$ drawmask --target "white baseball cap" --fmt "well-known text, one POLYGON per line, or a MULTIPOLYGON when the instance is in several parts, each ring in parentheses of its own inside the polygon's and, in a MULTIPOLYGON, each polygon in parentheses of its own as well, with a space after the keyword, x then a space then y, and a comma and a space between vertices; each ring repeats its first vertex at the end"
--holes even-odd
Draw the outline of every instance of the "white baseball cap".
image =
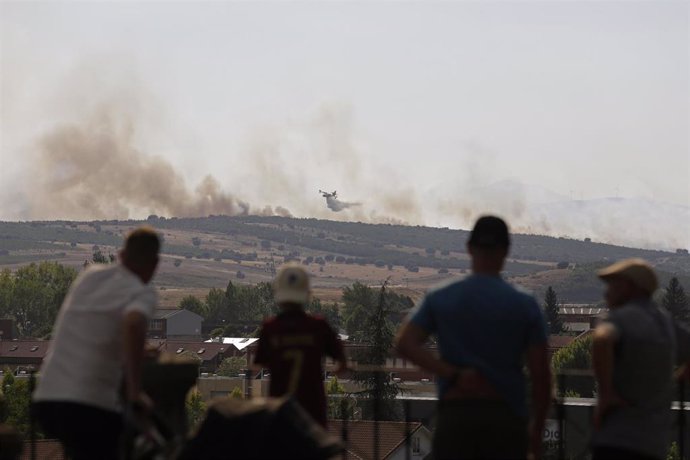
POLYGON ((285 303, 306 304, 309 302, 311 293, 310 286, 309 275, 301 266, 294 264, 289 264, 281 268, 274 282, 274 296, 276 303, 285 303))

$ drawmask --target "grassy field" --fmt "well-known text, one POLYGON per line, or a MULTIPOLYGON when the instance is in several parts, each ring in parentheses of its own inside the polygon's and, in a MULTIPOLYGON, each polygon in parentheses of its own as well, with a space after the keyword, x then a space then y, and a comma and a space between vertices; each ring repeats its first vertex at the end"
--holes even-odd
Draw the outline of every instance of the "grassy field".
MULTIPOLYGON (((325 301, 338 301, 342 288, 356 281, 378 286, 387 278, 391 287, 416 299, 431 287, 449 279, 465 276, 469 267, 469 259, 463 248, 467 232, 445 229, 333 222, 310 219, 263 218, 250 216, 242 218, 212 217, 204 219, 154 219, 148 222, 158 228, 164 239, 163 255, 155 283, 161 290, 162 306, 175 306, 184 295, 204 296, 211 287, 224 288, 228 282, 253 283, 271 280, 276 269, 288 259, 302 262, 312 275, 315 295, 325 301)), ((506 266, 506 277, 539 295, 548 286, 554 286, 566 302, 595 302, 601 297, 601 288, 594 274, 596 268, 623 257, 644 257, 656 265, 665 280, 676 273, 687 286, 690 281, 690 259, 687 255, 620 247, 575 240, 516 234, 511 258, 506 266), (566 262, 568 268, 556 269, 557 262, 566 262)), ((0 268, 15 269, 23 264, 51 259, 80 269, 98 249, 104 254, 116 254, 124 235, 143 222, 60 222, 0 223, 0 268)))

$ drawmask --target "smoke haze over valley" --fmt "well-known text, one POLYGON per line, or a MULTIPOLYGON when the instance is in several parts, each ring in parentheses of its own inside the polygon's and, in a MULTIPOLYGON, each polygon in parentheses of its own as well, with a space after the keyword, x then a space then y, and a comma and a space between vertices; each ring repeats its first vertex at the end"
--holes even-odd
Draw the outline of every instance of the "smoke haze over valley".
POLYGON ((516 13, 537 31, 544 30, 538 14, 573 25, 577 39, 551 30, 553 46, 520 29, 497 7, 438 5, 423 13, 440 24, 416 48, 408 26, 418 12, 413 6, 400 7, 392 16, 384 6, 306 6, 289 10, 290 21, 280 21, 245 4, 206 5, 192 14, 182 5, 164 9, 171 25, 204 20, 208 30, 181 43, 148 19, 161 11, 149 4, 133 13, 117 3, 103 6, 66 4, 63 12, 47 6, 45 16, 37 16, 33 5, 3 4, 0 157, 0 220, 144 218, 150 214, 184 217, 257 214, 467 228, 478 215, 489 212, 507 217, 516 232, 563 236, 639 247, 670 249, 690 247, 690 202, 688 182, 687 96, 688 64, 677 67, 683 47, 676 42, 687 34, 687 22, 676 22, 679 11, 661 8, 649 23, 647 7, 636 5, 614 35, 605 33, 596 17, 620 17, 615 6, 599 9, 587 7, 540 7, 530 4, 516 13), (501 45, 490 40, 468 48, 472 34, 487 39, 478 29, 461 32, 441 18, 450 12, 470 24, 492 24, 515 40, 516 62, 501 45), (313 40, 282 43, 267 35, 264 42, 243 38, 253 27, 287 37, 297 29, 313 40), (621 47, 654 57, 648 74, 635 73, 621 47), (371 38, 379 17, 391 18, 390 38, 371 38), (317 190, 338 190, 338 203, 358 205, 328 207, 317 190), (585 55, 587 33, 593 33, 602 43, 593 57, 585 55), (311 14, 330 23, 332 31, 314 30, 311 14), (240 12, 248 18, 247 26, 213 21, 216 15, 231 23, 240 12), (639 26, 657 38, 657 42, 636 42, 639 26), (438 44, 449 42, 456 48, 452 59, 445 59, 438 44), (584 64, 590 58, 600 63, 592 74, 584 64), (621 74, 634 75, 611 91, 621 74), (365 11, 356 33, 348 27, 365 11), (116 34, 124 25, 132 31, 131 38, 116 34), (168 38, 177 55, 159 45, 168 38), (84 30, 73 30, 74 20, 83 20, 84 30), (56 40, 40 47, 49 31, 56 40), (214 48, 219 42, 228 48, 218 55, 214 48), (377 54, 390 56, 387 62, 376 61, 377 54), (539 91, 523 97, 538 82, 539 91), (337 50, 348 64, 341 68, 337 50), (548 59, 532 51, 536 45, 548 59), (561 69, 559 61, 575 67, 561 69), (658 57, 663 47, 669 58, 658 57), (409 45, 409 55, 399 51, 409 45))

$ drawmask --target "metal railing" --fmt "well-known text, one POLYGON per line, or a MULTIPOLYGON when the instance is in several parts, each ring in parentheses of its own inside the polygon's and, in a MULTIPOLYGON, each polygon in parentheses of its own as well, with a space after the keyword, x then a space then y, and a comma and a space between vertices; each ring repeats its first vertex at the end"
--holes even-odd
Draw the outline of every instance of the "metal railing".
MULTIPOLYGON (((559 426, 559 434, 557 442, 557 459, 562 460, 569 458, 583 458, 589 446, 584 442, 584 451, 574 452, 568 452, 567 438, 566 433, 570 430, 580 431, 580 438, 584 439, 588 438, 591 430, 591 422, 595 401, 590 398, 569 398, 564 396, 568 387, 567 382, 568 377, 592 376, 591 370, 567 370, 558 374, 556 379, 558 395, 554 399, 554 405, 553 409, 559 426), (567 410, 577 407, 585 407, 587 413, 583 420, 590 426, 578 426, 577 422, 568 418, 567 410)), ((688 430, 687 423, 687 413, 690 409, 686 404, 685 398, 686 385, 684 381, 679 381, 677 388, 677 399, 672 410, 677 411, 677 417, 675 421, 677 428, 676 440, 680 459, 686 459, 688 430)), ((401 401, 403 410, 405 459, 411 460, 413 452, 411 426, 421 420, 413 420, 411 409, 411 399, 402 397, 401 401)), ((380 406, 381 398, 376 396, 369 399, 372 403, 372 446, 373 458, 377 460, 381 458, 380 445, 380 425, 383 421, 380 416, 380 406)), ((350 444, 350 426, 351 422, 346 399, 340 397, 341 431, 340 436, 345 446, 350 444)), ((30 443, 29 456, 31 460, 41 460, 36 458, 37 425, 30 410, 28 439, 30 443)), ((29 376, 29 388, 32 393, 35 386, 35 375, 32 371, 29 376)), ((251 397, 250 386, 248 381, 246 397, 251 397)), ((342 456, 343 460, 348 459, 348 451, 344 450, 342 456)), ((246 379, 251 379, 251 375, 247 375, 246 379)))

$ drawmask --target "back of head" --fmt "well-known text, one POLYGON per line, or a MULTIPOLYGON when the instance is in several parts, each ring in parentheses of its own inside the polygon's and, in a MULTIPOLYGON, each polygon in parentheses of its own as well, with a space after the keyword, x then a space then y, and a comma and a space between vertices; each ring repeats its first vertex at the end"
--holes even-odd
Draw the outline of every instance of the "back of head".
POLYGON ((123 262, 130 266, 143 267, 156 264, 158 260, 158 256, 161 244, 160 238, 155 230, 152 227, 144 226, 136 229, 129 233, 125 241, 123 252, 123 262))
POLYGON ((310 286, 309 275, 301 266, 294 264, 287 264, 279 271, 274 282, 274 295, 276 303, 280 305, 285 305, 304 306, 309 302, 311 293, 310 286))
POLYGON ((502 271, 504 264, 510 245, 510 237, 507 224, 500 218, 493 216, 482 216, 476 222, 467 244, 472 260, 472 268, 474 273, 481 273, 491 275, 497 275, 502 271))
POLYGON ((508 227, 504 220, 495 216, 487 215, 479 218, 475 224, 468 241, 468 245, 480 249, 486 249, 490 250, 497 249, 507 249, 510 245, 510 237, 508 227))

